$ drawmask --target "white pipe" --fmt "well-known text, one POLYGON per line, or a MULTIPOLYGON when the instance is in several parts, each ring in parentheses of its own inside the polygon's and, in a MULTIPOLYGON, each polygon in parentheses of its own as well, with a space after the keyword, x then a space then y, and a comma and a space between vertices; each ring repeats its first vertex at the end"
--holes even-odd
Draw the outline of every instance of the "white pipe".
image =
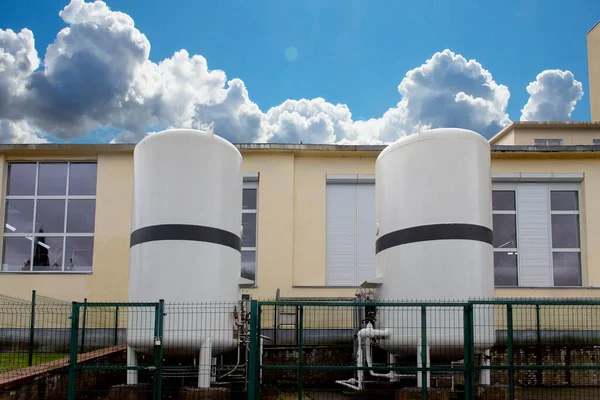
MULTIPOLYGON (((370 337, 366 337, 365 342, 366 354, 367 364, 369 368, 372 368, 372 350, 371 341, 370 337)), ((373 376, 376 377, 380 377, 391 378, 393 374, 392 370, 388 373, 384 374, 376 373, 369 369, 369 373, 373 376)))
MULTIPOLYGON (((135 350, 131 347, 127 345, 127 366, 137 366, 137 354, 135 350)), ((134 385, 138 383, 138 370, 127 370, 127 385, 134 385)))
MULTIPOLYGON (((480 371, 480 375, 479 384, 482 385, 490 385, 491 383, 491 370, 489 369, 481 369, 480 371)), ((489 367, 491 363, 490 362, 490 350, 485 350, 484 352, 480 354, 481 365, 484 366, 489 367)))
POLYGON ((259 374, 259 382, 262 383, 262 378, 263 372, 262 367, 263 357, 264 339, 263 337, 260 337, 260 347, 259 351, 260 353, 259 364, 261 368, 259 368, 260 373, 259 374))
MULTIPOLYGON (((390 336, 387 329, 384 330, 374 329, 371 323, 368 323, 367 327, 360 330, 357 334, 358 345, 357 356, 357 367, 363 367, 364 361, 362 347, 362 338, 366 339, 365 340, 367 366, 369 367, 369 373, 375 377, 383 377, 393 379, 404 376, 408 376, 412 377, 414 375, 403 375, 395 374, 393 370, 386 374, 381 374, 373 372, 370 368, 372 368, 372 351, 371 338, 386 338, 390 336)), ((353 378, 345 381, 340 380, 335 382, 357 390, 362 390, 364 379, 364 370, 357 370, 358 380, 353 378)))
POLYGON ((222 378, 227 376, 234 372, 238 367, 240 364, 241 358, 241 354, 240 347, 241 349, 240 343, 241 337, 241 333, 239 333, 239 329, 238 328, 238 333, 237 338, 238 336, 237 343, 237 360, 236 364, 232 370, 220 376, 219 379, 223 379, 222 378))
MULTIPOLYGON (((422 348, 421 339, 418 340, 417 357, 417 367, 420 368, 423 366, 422 361, 422 348)), ((417 387, 422 388, 422 372, 418 370, 417 375, 417 387)), ((426 367, 429 367, 430 363, 430 358, 429 345, 426 345, 426 367)), ((425 373, 425 380, 426 388, 430 388, 430 374, 427 370, 425 373)))
POLYGON ((212 352, 211 339, 207 337, 201 346, 199 353, 199 366, 198 383, 198 387, 203 388, 210 388, 211 363, 211 354, 212 352))

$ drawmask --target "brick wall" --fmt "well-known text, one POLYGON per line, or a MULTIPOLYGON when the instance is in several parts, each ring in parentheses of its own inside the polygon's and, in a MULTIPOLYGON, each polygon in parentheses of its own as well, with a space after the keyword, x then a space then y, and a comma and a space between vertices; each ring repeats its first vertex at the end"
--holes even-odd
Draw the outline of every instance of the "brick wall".
MULTIPOLYGON (((585 347, 548 346, 538 347, 532 346, 530 347, 515 347, 513 352, 514 364, 519 365, 577 366, 581 365, 590 366, 596 365, 600 359, 600 347, 593 346, 585 347)), ((515 384, 519 386, 600 386, 600 373, 596 370, 582 370, 578 371, 552 370, 539 371, 531 370, 517 370, 515 374, 515 384)), ((508 352, 506 347, 495 347, 491 353, 491 365, 508 365, 508 352)), ((491 375, 492 384, 508 384, 508 371, 492 370, 491 375)))

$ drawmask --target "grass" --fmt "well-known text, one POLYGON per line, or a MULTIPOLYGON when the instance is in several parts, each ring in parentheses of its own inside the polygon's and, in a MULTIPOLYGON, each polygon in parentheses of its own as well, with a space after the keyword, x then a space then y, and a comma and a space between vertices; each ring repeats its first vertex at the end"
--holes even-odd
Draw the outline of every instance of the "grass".
MULTIPOLYGON (((0 373, 23 368, 28 367, 28 353, 0 353, 0 373)), ((49 362, 69 357, 69 354, 65 353, 33 353, 32 365, 36 365, 42 363, 49 362)))

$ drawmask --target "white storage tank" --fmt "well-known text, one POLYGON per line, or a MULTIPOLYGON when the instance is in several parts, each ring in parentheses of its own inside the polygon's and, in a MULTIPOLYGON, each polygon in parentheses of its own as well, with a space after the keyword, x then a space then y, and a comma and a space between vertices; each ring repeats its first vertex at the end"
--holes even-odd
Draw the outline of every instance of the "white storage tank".
MULTIPOLYGON (((376 239, 376 270, 382 284, 378 291, 380 301, 439 301, 462 302, 478 298, 494 298, 490 147, 487 140, 477 133, 469 130, 444 128, 423 131, 400 139, 383 150, 376 161, 376 202, 378 231, 376 239)), ((462 357, 464 345, 463 308, 458 307, 427 309, 427 339, 431 358, 455 359, 462 357)), ((376 328, 389 330, 390 337, 379 342, 380 348, 400 356, 415 356, 421 335, 421 308, 408 309, 379 307, 376 328)), ((491 307, 477 307, 475 311, 475 351, 489 349, 495 341, 494 313, 491 307)))
MULTIPOLYGON (((197 357, 199 349, 208 343, 213 357, 235 348, 233 310, 240 298, 239 287, 241 264, 241 220, 243 180, 241 154, 234 145, 210 131, 175 129, 152 134, 138 143, 134 151, 134 171, 129 280, 129 302, 155 302, 162 298, 165 302, 163 353, 167 356, 176 354, 197 357)), ((135 353, 152 352, 154 320, 151 309, 128 309, 128 344, 135 353)))

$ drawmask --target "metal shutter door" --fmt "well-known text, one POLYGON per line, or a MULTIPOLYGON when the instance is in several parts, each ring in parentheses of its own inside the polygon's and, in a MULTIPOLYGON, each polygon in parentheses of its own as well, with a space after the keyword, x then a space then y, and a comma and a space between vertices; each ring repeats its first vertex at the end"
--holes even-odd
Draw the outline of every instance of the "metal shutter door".
POLYGON ((356 282, 356 240, 357 234, 356 217, 357 192, 355 183, 349 184, 327 184, 326 217, 326 284, 333 286, 354 286, 356 282))

